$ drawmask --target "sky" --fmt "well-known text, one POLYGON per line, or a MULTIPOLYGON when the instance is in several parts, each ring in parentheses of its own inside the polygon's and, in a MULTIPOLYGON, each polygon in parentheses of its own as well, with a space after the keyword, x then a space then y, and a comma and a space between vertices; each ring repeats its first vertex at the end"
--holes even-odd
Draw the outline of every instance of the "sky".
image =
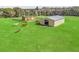
POLYGON ((18 6, 23 8, 27 8, 25 7, 30 8, 35 8, 35 6, 40 6, 40 7, 44 6, 57 7, 61 7, 66 6, 64 7, 73 6, 79 6, 79 0, 0 0, 0 8, 8 6, 6 7, 10 7, 14 6, 12 7, 16 6, 14 7, 18 6))

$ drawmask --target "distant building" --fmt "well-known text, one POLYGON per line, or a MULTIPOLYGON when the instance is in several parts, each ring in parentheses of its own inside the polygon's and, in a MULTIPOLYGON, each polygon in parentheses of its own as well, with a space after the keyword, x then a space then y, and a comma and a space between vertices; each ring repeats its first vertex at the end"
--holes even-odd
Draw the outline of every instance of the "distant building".
POLYGON ((29 21, 34 19, 34 17, 32 16, 27 17, 23 16, 22 19, 24 21, 29 21))
POLYGON ((56 26, 60 25, 64 23, 64 17, 62 16, 48 16, 50 17, 40 20, 38 20, 39 24, 47 26, 56 26))

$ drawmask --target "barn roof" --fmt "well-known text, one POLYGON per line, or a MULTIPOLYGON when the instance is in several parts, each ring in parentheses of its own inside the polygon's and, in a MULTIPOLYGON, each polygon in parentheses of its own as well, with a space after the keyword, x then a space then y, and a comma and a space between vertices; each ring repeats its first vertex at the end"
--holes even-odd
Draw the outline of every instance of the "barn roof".
POLYGON ((52 20, 60 20, 65 18, 62 16, 49 16, 48 18, 52 20))

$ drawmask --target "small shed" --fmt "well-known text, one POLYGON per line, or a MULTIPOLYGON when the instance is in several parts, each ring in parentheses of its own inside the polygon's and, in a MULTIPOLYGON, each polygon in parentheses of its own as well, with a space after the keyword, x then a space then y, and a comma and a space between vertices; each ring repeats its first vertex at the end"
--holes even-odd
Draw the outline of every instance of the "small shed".
POLYGON ((39 23, 39 24, 47 26, 56 26, 60 25, 64 23, 64 17, 62 16, 49 16, 46 18, 38 21, 39 23))
POLYGON ((24 21, 29 21, 34 19, 34 17, 32 16, 27 17, 23 16, 22 19, 24 21))

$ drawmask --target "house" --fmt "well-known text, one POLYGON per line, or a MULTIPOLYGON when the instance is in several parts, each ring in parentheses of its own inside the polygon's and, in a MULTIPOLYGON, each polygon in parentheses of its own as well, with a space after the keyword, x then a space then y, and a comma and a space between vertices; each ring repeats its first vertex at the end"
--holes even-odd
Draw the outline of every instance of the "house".
POLYGON ((64 17, 62 16, 48 16, 47 18, 40 20, 38 20, 38 23, 42 25, 49 26, 58 26, 64 23, 64 17))

